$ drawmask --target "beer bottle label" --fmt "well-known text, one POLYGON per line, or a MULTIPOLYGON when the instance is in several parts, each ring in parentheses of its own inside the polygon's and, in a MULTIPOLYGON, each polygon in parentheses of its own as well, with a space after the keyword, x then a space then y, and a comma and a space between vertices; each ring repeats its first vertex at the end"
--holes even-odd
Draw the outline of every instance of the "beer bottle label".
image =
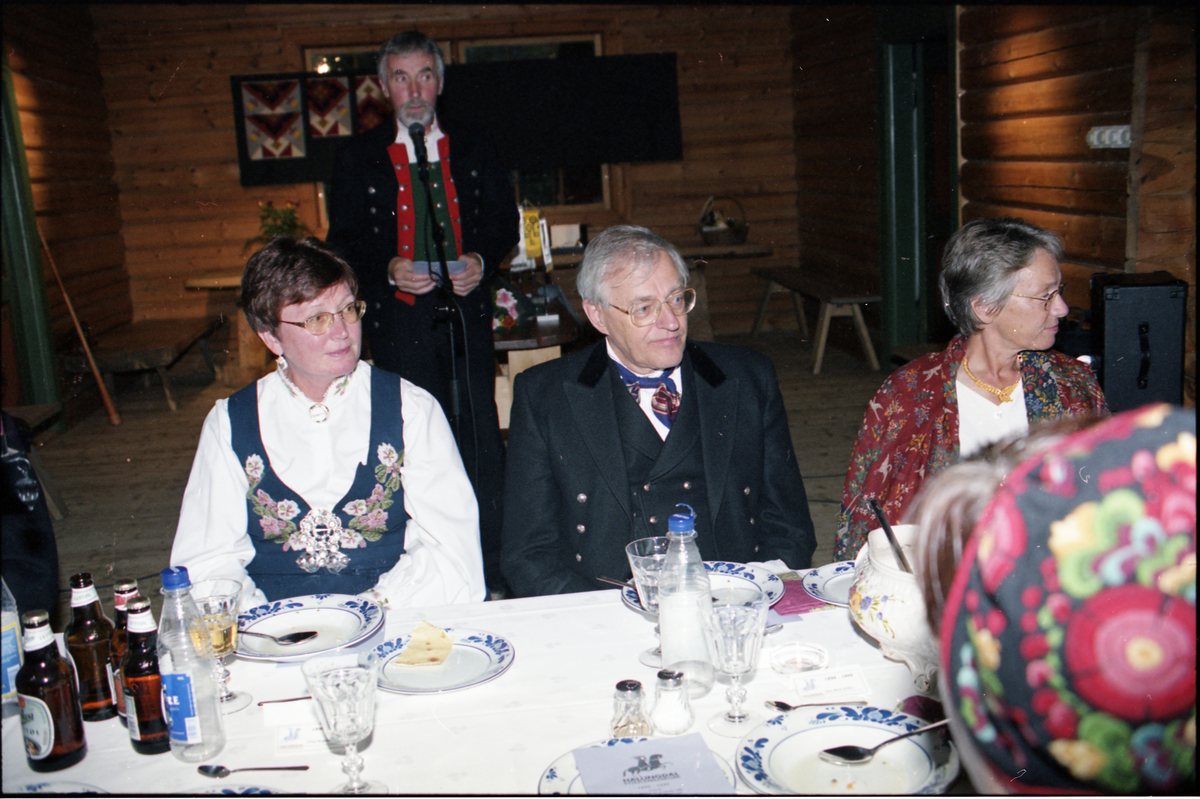
POLYGON ((137 704, 133 693, 128 690, 123 691, 125 705, 127 709, 126 715, 129 735, 132 740, 141 741, 142 739, 138 723, 137 704))
POLYGON ((196 744, 202 742, 201 732, 190 671, 161 674, 163 714, 168 726, 170 741, 186 744, 196 744))
POLYGON ((5 624, 0 632, 0 651, 2 651, 2 692, 4 701, 8 700, 16 695, 16 677, 23 662, 23 655, 20 644, 18 624, 15 620, 11 623, 5 624))
POLYGON ((20 694, 22 730, 27 754, 31 760, 41 760, 50 755, 55 743, 55 729, 49 706, 42 700, 36 697, 20 694))

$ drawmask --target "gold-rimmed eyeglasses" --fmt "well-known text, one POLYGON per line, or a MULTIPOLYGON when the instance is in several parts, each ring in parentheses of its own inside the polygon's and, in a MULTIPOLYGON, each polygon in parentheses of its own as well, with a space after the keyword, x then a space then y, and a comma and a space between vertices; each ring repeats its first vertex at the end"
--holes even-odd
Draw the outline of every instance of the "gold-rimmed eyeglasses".
POLYGON ((335 316, 340 316, 347 325, 359 322, 365 314, 367 303, 360 300, 351 303, 335 313, 327 312, 319 313, 308 318, 302 322, 293 322, 280 319, 281 323, 302 327, 313 336, 323 336, 333 325, 335 316))
POLYGON ((1037 300, 1043 302, 1045 308, 1048 308, 1051 302, 1058 296, 1062 295, 1067 284, 1066 282, 1062 282, 1055 290, 1051 291, 1048 295, 1042 296, 1027 295, 1014 292, 1010 296, 1037 300))
POLYGON ((669 295, 666 300, 652 299, 645 299, 636 301, 627 308, 622 308, 610 304, 611 307, 628 315, 633 325, 639 327, 645 327, 654 324, 659 317, 664 303, 669 307, 672 313, 677 316, 684 316, 694 309, 696 301, 696 293, 694 288, 684 288, 669 295))

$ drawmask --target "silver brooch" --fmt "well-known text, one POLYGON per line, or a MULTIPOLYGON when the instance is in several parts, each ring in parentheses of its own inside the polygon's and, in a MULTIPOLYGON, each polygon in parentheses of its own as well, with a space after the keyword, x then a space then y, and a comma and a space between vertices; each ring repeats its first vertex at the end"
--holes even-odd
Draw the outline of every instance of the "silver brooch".
POLYGON ((349 564, 350 558, 341 552, 342 527, 339 518, 329 510, 321 509, 312 509, 299 524, 299 533, 292 536, 292 549, 304 548, 304 552, 296 561, 297 565, 308 573, 313 573, 323 567, 333 574, 339 573, 349 564))
POLYGON ((329 417, 329 409, 325 404, 318 402, 311 405, 309 411, 311 420, 316 423, 324 423, 329 417))

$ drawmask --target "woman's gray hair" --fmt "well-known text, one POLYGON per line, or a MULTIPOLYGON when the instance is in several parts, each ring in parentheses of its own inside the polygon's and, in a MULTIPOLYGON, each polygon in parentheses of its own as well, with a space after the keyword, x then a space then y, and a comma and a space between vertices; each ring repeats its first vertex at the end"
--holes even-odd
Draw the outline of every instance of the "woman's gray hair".
POLYGON ((985 306, 998 310, 1003 308, 1016 286, 1019 271, 1031 264, 1038 249, 1046 250, 1057 262, 1063 259, 1062 241, 1054 234, 1018 218, 973 219, 957 231, 948 242, 945 250, 939 281, 944 310, 963 336, 968 337, 981 329, 982 325, 970 304, 977 297, 985 306))
POLYGON ((629 268, 629 272, 618 285, 638 275, 648 275, 654 268, 660 252, 664 252, 669 256, 679 275, 682 283, 686 286, 689 278, 689 267, 674 245, 646 228, 632 225, 617 225, 608 228, 595 237, 586 247, 581 265, 576 277, 577 290, 581 297, 596 305, 605 305, 608 301, 607 280, 619 270, 629 268))
POLYGON ((377 70, 381 82, 386 89, 387 83, 388 57, 394 55, 403 56, 418 52, 422 52, 435 58, 439 86, 443 82, 445 65, 443 56, 440 48, 434 40, 425 34, 415 31, 406 31, 395 35, 382 45, 378 55, 377 70))

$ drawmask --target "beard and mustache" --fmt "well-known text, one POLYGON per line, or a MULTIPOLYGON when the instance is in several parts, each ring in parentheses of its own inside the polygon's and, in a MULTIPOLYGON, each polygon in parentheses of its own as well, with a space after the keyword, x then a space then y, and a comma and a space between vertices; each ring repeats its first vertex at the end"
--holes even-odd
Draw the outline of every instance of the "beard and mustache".
POLYGON ((398 117, 401 124, 407 128, 416 122, 427 127, 432 123, 435 113, 434 106, 420 99, 412 99, 401 108, 398 117))

